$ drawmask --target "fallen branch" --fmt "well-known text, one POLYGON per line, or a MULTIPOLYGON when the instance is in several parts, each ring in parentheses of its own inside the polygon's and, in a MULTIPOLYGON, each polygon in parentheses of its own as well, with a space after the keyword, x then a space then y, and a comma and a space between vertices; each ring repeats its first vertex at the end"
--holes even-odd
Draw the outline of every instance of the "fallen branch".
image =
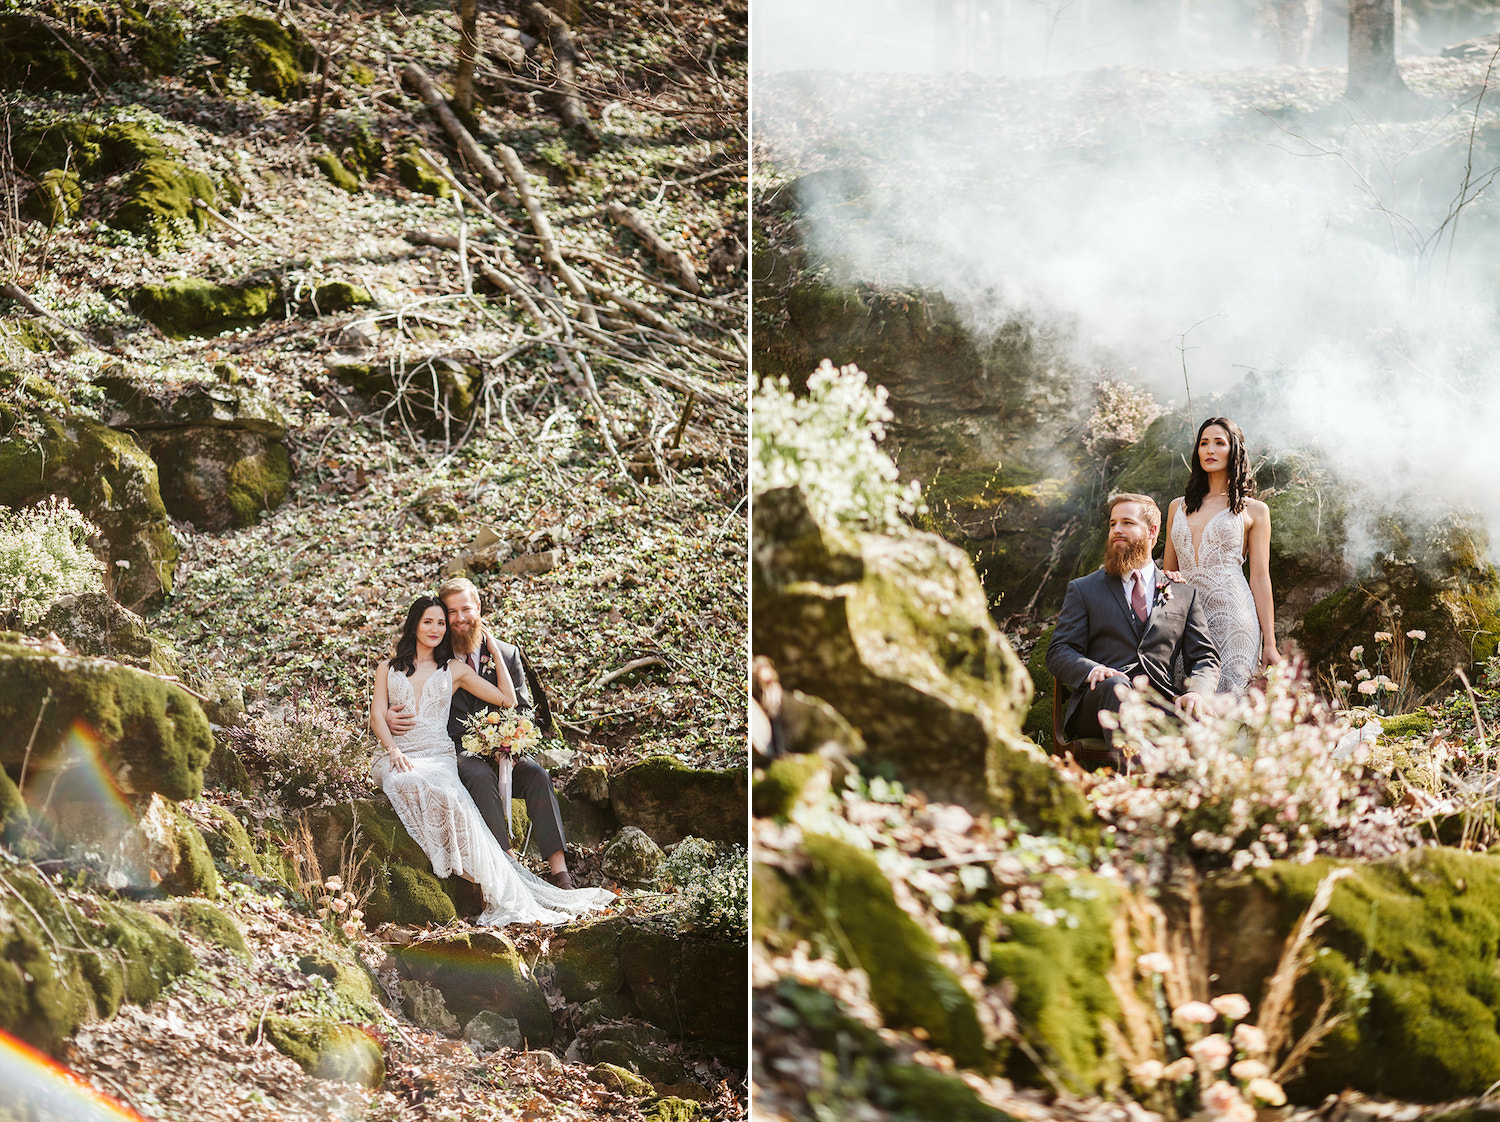
POLYGON ((662 280, 640 272, 613 258, 577 247, 565 247, 564 255, 585 260, 609 270, 653 286, 672 295, 695 301, 700 304, 716 310, 743 316, 744 309, 689 292, 662 280))
POLYGON ((552 53, 557 74, 562 87, 558 97, 559 114, 566 126, 581 130, 592 144, 598 145, 599 137, 580 95, 577 77, 578 67, 578 55, 569 26, 561 17, 536 1, 532 1, 524 7, 533 27, 547 41, 552 53))
POLYGON ((562 258, 546 214, 530 188, 529 178, 517 154, 506 144, 497 145, 497 152, 531 219, 544 259, 583 305, 582 310, 585 321, 591 326, 597 327, 597 318, 592 309, 586 306, 587 291, 580 277, 562 258))
POLYGON ((410 63, 403 69, 403 76, 414 87, 448 133, 464 156, 477 171, 487 186, 498 194, 507 205, 516 205, 517 199, 501 173, 448 105, 446 100, 424 71, 415 63, 410 63))
POLYGON ((203 210, 220 223, 233 232, 255 244, 264 248, 271 248, 266 242, 254 236, 232 221, 204 200, 195 196, 192 201, 194 205, 203 210))
POLYGON ((487 201, 458 179, 447 164, 418 144, 416 148, 416 154, 438 173, 457 192, 472 206, 481 212, 503 232, 517 238, 528 238, 532 237, 517 230, 489 207, 487 201))
POLYGON ((639 212, 618 202, 612 202, 605 208, 610 217, 633 232, 660 262, 678 276, 686 289, 696 296, 701 291, 693 264, 686 254, 668 244, 639 212))
POLYGON ((0 297, 12 300, 20 304, 29 313, 56 325, 64 335, 73 341, 90 345, 98 348, 99 344, 90 337, 74 328, 53 313, 39 305, 23 290, 11 281, 0 284, 0 297))
POLYGON ((651 666, 666 665, 666 660, 656 654, 635 659, 615 670, 607 673, 584 687, 579 696, 600 689, 614 681, 636 670, 651 666))

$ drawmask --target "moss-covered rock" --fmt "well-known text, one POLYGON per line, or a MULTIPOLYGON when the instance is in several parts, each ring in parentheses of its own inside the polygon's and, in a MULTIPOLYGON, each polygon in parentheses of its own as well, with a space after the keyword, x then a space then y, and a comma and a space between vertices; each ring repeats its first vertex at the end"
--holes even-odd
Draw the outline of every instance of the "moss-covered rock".
POLYGON ((82 203, 82 189, 77 172, 52 169, 43 174, 27 197, 26 212, 32 218, 50 227, 61 225, 77 214, 82 203))
POLYGON ((30 825, 30 814, 19 788, 4 769, 0 767, 0 840, 10 845, 18 838, 24 835, 30 825))
POLYGON ((204 900, 185 898, 178 898, 152 907, 152 911, 159 915, 175 928, 193 935, 205 941, 224 948, 249 962, 251 956, 242 932, 233 918, 220 908, 204 900))
POLYGON ((743 842, 748 828, 746 809, 748 781, 744 768, 694 769, 669 756, 652 756, 613 775, 610 782, 610 802, 619 823, 640 828, 660 846, 670 845, 690 835, 716 841, 743 842))
POLYGON ((315 314, 327 314, 345 311, 374 303, 373 298, 365 288, 347 281, 331 281, 318 286, 312 294, 311 309, 315 314))
POLYGON ((652 1084, 674 1084, 682 1082, 687 1075, 679 1054, 675 1054, 655 1032, 638 1025, 602 1025, 589 1035, 587 1048, 590 1062, 605 1063, 635 1071, 652 1084))
POLYGON ((550 1043, 554 1032, 551 1013, 546 997, 514 944, 503 935, 486 929, 435 938, 392 950, 404 976, 442 992, 449 1008, 462 1023, 484 1010, 492 1010, 517 1021, 530 1047, 542 1047, 550 1043))
POLYGON ((437 173, 425 159, 413 152, 407 152, 396 157, 395 166, 398 178, 402 185, 414 192, 440 198, 447 198, 451 192, 451 188, 443 177, 437 173))
POLYGON ((1060 778, 1037 747, 1019 733, 1030 700, 1030 683, 1021 664, 988 614, 985 597, 966 555, 934 535, 853 535, 815 522, 800 491, 785 487, 758 496, 754 516, 752 647, 775 661, 785 685, 825 699, 860 730, 867 746, 866 758, 889 762, 901 780, 932 798, 1022 820, 1057 834, 1093 830, 1091 818, 1076 790, 1060 778))
POLYGON ((983 1069, 990 1065, 984 1035, 973 1001, 941 958, 933 937, 897 904, 890 884, 870 855, 836 839, 809 833, 803 838, 807 867, 796 877, 757 865, 754 895, 756 937, 771 948, 788 950, 800 940, 809 940, 848 967, 859 966, 869 975, 871 998, 891 1028, 921 1028, 939 1048, 964 1067, 983 1069))
POLYGON ((374 882, 374 890, 364 907, 366 924, 372 928, 386 922, 416 926, 445 924, 458 916, 454 900, 465 900, 467 883, 456 877, 445 882, 434 876, 427 856, 407 832, 386 799, 356 800, 333 807, 316 807, 305 812, 321 869, 338 870, 350 849, 362 858, 363 867, 374 882))
MULTIPOLYGON (((1348 1088, 1410 1101, 1431 1102, 1484 1092, 1500 1071, 1500 1032, 1494 1011, 1500 1007, 1500 978, 1494 967, 1500 948, 1500 858, 1445 849, 1420 849, 1381 862, 1359 865, 1336 887, 1317 937, 1321 945, 1298 992, 1299 1008, 1293 1035, 1306 1027, 1327 983, 1339 1011, 1349 1015, 1306 1060, 1303 1075, 1288 1087, 1296 1101, 1314 1101, 1325 1093, 1348 1088)), ((1256 1005, 1286 937, 1310 903, 1318 882, 1334 865, 1319 860, 1309 865, 1276 864, 1248 875, 1224 875, 1209 883, 1204 894, 1210 974, 1219 990, 1244 992, 1256 1005)))
POLYGON ((585 1002, 600 996, 619 992, 624 986, 625 978, 620 959, 620 943, 622 934, 629 925, 627 917, 613 916, 595 922, 563 929, 560 939, 553 939, 551 957, 556 983, 563 994, 570 1002, 585 1002))
POLYGON ((369 1034, 354 1026, 318 1017, 273 1015, 265 1017, 252 1032, 263 1030, 265 1038, 315 1078, 346 1081, 375 1089, 385 1080, 385 1063, 381 1047, 369 1034))
POLYGON ((84 93, 94 86, 102 90, 114 80, 116 70, 106 52, 41 18, 17 14, 0 15, 0 56, 6 63, 0 70, 0 88, 84 93))
POLYGON ((9 891, 0 895, 0 1027, 42 1050, 56 1053, 79 1022, 95 1016, 112 1017, 124 1000, 142 1004, 155 999, 170 981, 192 968, 194 960, 188 948, 161 920, 130 905, 102 902, 87 916, 29 871, 9 864, 2 871, 9 891), (70 937, 60 944, 56 932, 68 931, 70 937))
POLYGON ((266 393, 240 382, 233 367, 223 363, 214 374, 164 387, 159 381, 129 374, 117 365, 94 379, 93 384, 106 394, 111 404, 107 419, 111 427, 138 433, 187 428, 221 428, 250 432, 273 438, 283 437, 289 428, 286 416, 266 393))
POLYGON ((216 72, 220 78, 233 74, 242 78, 251 89, 278 100, 287 100, 300 92, 306 70, 313 65, 316 55, 312 45, 298 29, 286 27, 265 16, 242 14, 218 22, 206 29, 200 39, 205 53, 223 61, 216 72))
POLYGON ((211 204, 215 198, 215 183, 210 177, 176 160, 153 158, 145 161, 130 175, 123 187, 124 199, 109 219, 111 225, 148 236, 157 245, 168 244, 175 239, 177 221, 190 221, 201 231, 210 219, 193 201, 199 198, 211 204))
POLYGON ((299 957, 298 968, 305 974, 322 977, 329 983, 336 997, 349 1008, 372 1020, 378 1017, 374 987, 370 974, 352 951, 342 947, 336 949, 331 945, 315 949, 299 957))
POLYGON ((102 122, 93 118, 74 115, 63 115, 20 127, 12 139, 12 153, 18 167, 35 178, 49 172, 70 169, 91 180, 102 179, 149 159, 171 159, 173 153, 158 134, 140 120, 130 119, 102 122))
POLYGON ((213 745, 208 723, 196 701, 180 687, 133 668, 99 660, 48 654, 20 645, 0 642, 0 764, 15 768, 28 754, 33 771, 62 766, 78 749, 80 735, 90 764, 96 759, 122 791, 135 794, 158 793, 170 800, 195 798, 201 791, 202 773, 213 745))
MULTIPOLYGON (((1027 912, 1001 916, 997 911, 988 918, 983 942, 989 949, 986 961, 989 983, 999 985, 1003 978, 1014 991, 1011 1007, 1021 1024, 1021 1032, 1051 1073, 1081 1095, 1119 1084, 1122 1075, 1117 1049, 1111 1045, 1107 1026, 1120 1021, 1120 1008, 1107 980, 1116 953, 1112 929, 1120 893, 1113 883, 1088 875, 1046 882, 1042 900, 1049 922, 1027 912)), ((1022 1082, 1037 1084, 1045 1077, 1019 1049, 1007 1056, 1010 1075, 1022 1082)))
POLYGON ((350 194, 357 194, 363 189, 358 176, 351 172, 337 156, 331 153, 319 153, 312 158, 314 162, 333 185, 350 194))
POLYGON ((101 559, 112 576, 114 597, 127 607, 145 611, 157 607, 172 587, 178 549, 160 493, 156 465, 133 439, 85 417, 68 415, 60 401, 27 400, 21 409, 0 406, 0 431, 10 432, 19 412, 36 435, 10 435, 0 440, 0 503, 17 509, 52 495, 66 496, 103 534, 106 544, 101 559))
POLYGON ((748 955, 745 943, 670 935, 633 924, 622 931, 620 946, 621 965, 630 994, 642 1018, 666 1031, 702 1044, 734 1066, 742 1066, 747 1060, 744 1028, 747 1019, 748 955))
POLYGON ((204 532, 250 527, 285 501, 291 482, 291 459, 284 442, 253 431, 234 428, 187 427, 143 432, 138 436, 157 463, 163 502, 170 514, 204 532))
POLYGON ((449 356, 435 356, 399 373, 405 388, 396 399, 397 380, 386 363, 376 366, 360 362, 339 362, 328 368, 335 379, 353 390, 375 407, 384 407, 395 402, 393 407, 408 423, 434 434, 443 433, 445 424, 451 433, 457 424, 467 423, 475 406, 477 389, 482 384, 482 373, 477 366, 449 356))
POLYGON ((634 826, 627 826, 606 844, 601 854, 601 867, 607 876, 626 884, 642 887, 653 885, 664 856, 663 852, 647 834, 634 826))
POLYGON ((816 804, 828 790, 832 768, 829 762, 818 754, 793 754, 773 760, 756 777, 752 799, 753 813, 758 817, 786 818, 799 803, 816 804))
POLYGON ((212 856, 231 871, 256 877, 262 876, 263 872, 246 828, 229 809, 214 803, 205 803, 206 809, 217 821, 217 826, 204 828, 201 832, 212 856))
POLYGON ((252 282, 237 286, 217 284, 200 278, 181 278, 160 284, 146 284, 135 289, 130 298, 131 307, 170 337, 181 338, 196 335, 211 335, 260 322, 270 314, 278 293, 275 285, 267 282, 252 282))
POLYGON ((159 675, 176 676, 181 669, 176 652, 151 634, 142 618, 103 593, 90 592, 65 596, 51 606, 39 621, 35 630, 40 634, 55 633, 72 650, 84 655, 111 659, 159 675))
POLYGON ((633 1072, 612 1063, 596 1063, 589 1070, 590 1077, 610 1090, 619 1092, 636 1099, 648 1098, 654 1093, 651 1084, 633 1072))

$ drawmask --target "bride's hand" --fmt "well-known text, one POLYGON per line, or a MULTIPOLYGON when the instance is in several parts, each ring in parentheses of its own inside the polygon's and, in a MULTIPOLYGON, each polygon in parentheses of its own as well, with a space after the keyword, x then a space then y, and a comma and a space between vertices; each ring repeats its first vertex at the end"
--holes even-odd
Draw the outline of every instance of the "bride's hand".
POLYGON ((414 766, 411 762, 400 750, 393 747, 388 750, 391 768, 394 772, 401 773, 413 771, 414 766))
POLYGON ((1263 672, 1272 664, 1281 664, 1285 662, 1285 658, 1277 649, 1274 644, 1263 644, 1260 668, 1263 672))

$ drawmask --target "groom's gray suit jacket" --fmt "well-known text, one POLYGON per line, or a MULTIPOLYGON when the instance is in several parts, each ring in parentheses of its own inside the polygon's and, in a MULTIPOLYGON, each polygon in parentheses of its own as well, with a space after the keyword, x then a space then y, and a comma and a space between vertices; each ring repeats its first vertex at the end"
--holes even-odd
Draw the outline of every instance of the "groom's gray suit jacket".
POLYGON ((1188 691, 1210 696, 1216 690, 1220 672, 1219 661, 1196 590, 1188 583, 1167 583, 1170 598, 1158 587, 1147 623, 1142 624, 1128 605, 1121 580, 1101 569, 1070 582, 1047 653, 1047 669, 1072 692, 1065 715, 1065 729, 1071 731, 1075 716, 1087 693, 1085 684, 1090 670, 1099 665, 1113 667, 1132 679, 1144 673, 1154 688, 1168 700, 1188 691), (1174 682, 1173 663, 1180 652, 1186 676, 1182 689, 1174 682))

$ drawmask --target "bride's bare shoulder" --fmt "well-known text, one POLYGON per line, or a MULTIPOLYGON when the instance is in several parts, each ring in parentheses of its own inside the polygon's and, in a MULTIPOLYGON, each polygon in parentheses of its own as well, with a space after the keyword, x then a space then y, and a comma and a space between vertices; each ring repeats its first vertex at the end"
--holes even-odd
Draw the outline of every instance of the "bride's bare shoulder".
POLYGON ((1245 508, 1257 521, 1269 517, 1269 507, 1263 500, 1248 496, 1245 500, 1245 508))

